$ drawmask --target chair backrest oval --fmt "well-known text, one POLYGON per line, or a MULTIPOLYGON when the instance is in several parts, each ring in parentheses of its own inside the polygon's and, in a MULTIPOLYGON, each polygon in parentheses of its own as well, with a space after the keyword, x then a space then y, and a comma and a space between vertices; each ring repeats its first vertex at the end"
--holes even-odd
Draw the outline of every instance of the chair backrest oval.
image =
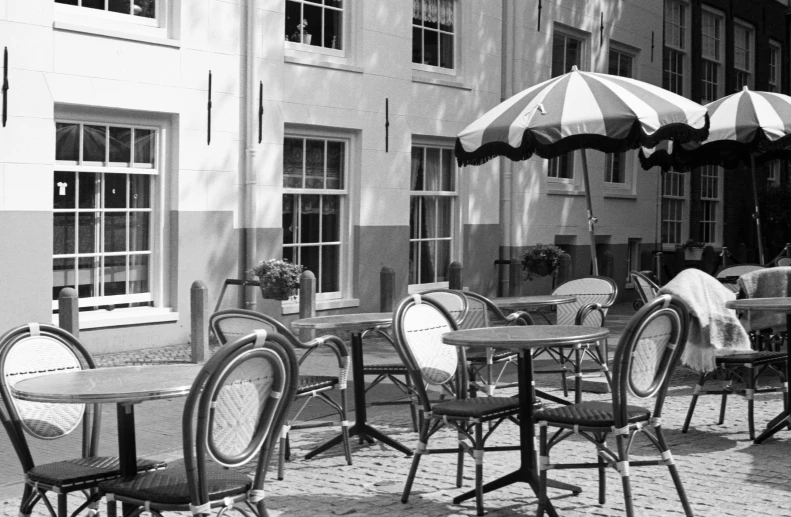
MULTIPOLYGON (((5 351, 2 366, 2 380, 9 388, 27 378, 72 370, 81 370, 83 366, 74 350, 66 343, 53 335, 39 333, 37 324, 31 324, 31 331, 8 343, 9 349, 5 351)), ((11 397, 22 427, 26 432, 40 439, 55 439, 71 433, 81 422, 85 409, 85 404, 61 404, 24 401, 11 397)))
POLYGON ((460 328, 474 328, 465 326, 465 322, 468 318, 469 314, 469 308, 468 301, 462 292, 454 290, 444 289, 437 289, 421 293, 422 296, 427 297, 442 305, 458 324, 460 328))
POLYGON ((791 266, 791 257, 781 257, 776 260, 775 266, 782 267, 791 266))
POLYGON ((267 320, 263 314, 252 311, 233 309, 226 309, 212 314, 210 317, 210 327, 221 344, 227 343, 240 337, 251 333, 258 329, 263 329, 272 333, 282 333, 282 330, 278 328, 275 324, 267 320))
POLYGON ((604 324, 603 317, 606 316, 607 310, 614 302, 617 296, 617 285, 610 278, 599 276, 593 276, 569 280, 554 290, 553 295, 569 295, 575 296, 577 302, 557 305, 557 325, 574 325, 578 311, 582 306, 592 303, 598 303, 602 305, 602 312, 596 311, 590 312, 583 323, 588 326, 600 326, 604 324))
POLYGON ((659 289, 659 286, 651 280, 651 279, 641 272, 635 271, 631 271, 630 276, 638 294, 643 303, 646 303, 656 297, 659 289))

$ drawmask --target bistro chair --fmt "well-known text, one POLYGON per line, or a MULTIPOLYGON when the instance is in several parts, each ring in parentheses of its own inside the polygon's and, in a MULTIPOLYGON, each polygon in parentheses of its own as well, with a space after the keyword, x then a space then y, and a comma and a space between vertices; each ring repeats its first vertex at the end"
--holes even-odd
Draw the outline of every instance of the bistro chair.
MULTIPOLYGON (((96 488, 99 482, 120 476, 118 458, 98 456, 101 409, 99 405, 42 403, 17 400, 9 390, 18 382, 31 377, 72 370, 92 369, 96 366, 90 354, 80 341, 67 331, 49 324, 31 323, 14 328, 0 337, 0 418, 22 466, 25 482, 19 512, 20 516, 29 516, 37 503, 43 502, 52 517, 67 517, 67 495, 74 492, 83 492, 87 499, 71 515, 75 515, 87 509, 91 515, 97 513, 99 497, 96 488), (36 465, 28 445, 26 434, 38 439, 53 440, 66 436, 82 424, 82 455, 78 458, 36 465), (57 512, 48 498, 48 494, 57 494, 57 512)), ((166 467, 164 462, 140 459, 137 463, 138 472, 142 472, 166 467)))
POLYGON ((539 501, 538 516, 543 515, 547 502, 548 471, 560 469, 597 469, 599 474, 599 504, 605 504, 605 468, 614 468, 621 476, 627 516, 634 516, 630 478, 630 467, 655 466, 667 466, 674 483, 686 515, 691 516, 692 512, 672 456, 664 437, 662 425, 662 409, 673 371, 678 363, 687 340, 688 312, 684 305, 671 295, 660 295, 643 306, 630 320, 616 348, 613 365, 612 403, 592 401, 536 411, 534 415, 540 427, 539 486, 539 501), (551 463, 550 450, 573 435, 591 441, 597 450, 597 463, 551 463), (646 437, 662 456, 658 459, 634 461, 630 460, 630 451, 639 432, 646 437), (653 411, 636 405, 629 405, 630 396, 642 399, 656 397, 653 411), (608 447, 607 440, 609 433, 615 434, 616 448, 608 447), (549 428, 558 428, 553 434, 549 436, 549 428))
MULTIPOLYGON (((565 282, 553 291, 552 295, 566 295, 576 297, 576 302, 557 305, 556 324, 564 325, 605 326, 607 312, 617 298, 618 288, 612 279, 602 276, 589 276, 565 282)), ((540 370, 535 373, 560 373, 564 396, 568 396, 567 376, 570 365, 574 372, 575 384, 575 402, 581 402, 582 374, 589 372, 602 372, 611 385, 611 377, 607 366, 608 356, 608 347, 607 340, 596 343, 579 344, 572 347, 552 347, 538 348, 534 353, 534 359, 546 354, 559 364, 560 369, 540 370), (597 366, 593 368, 583 369, 583 362, 586 358, 591 359, 597 366)))
POLYGON ((468 383, 464 349, 442 343, 441 334, 459 329, 456 322, 445 308, 430 297, 416 294, 404 299, 399 305, 394 316, 393 330, 396 348, 412 379, 413 385, 424 414, 421 420, 418 442, 402 496, 402 502, 407 503, 421 458, 424 454, 453 453, 458 455, 456 486, 461 487, 465 451, 475 458, 476 471, 475 475, 476 507, 478 515, 484 514, 482 483, 484 451, 518 450, 518 446, 491 447, 485 448, 485 442, 504 420, 511 419, 518 413, 519 402, 517 397, 483 397, 467 398, 468 383), (444 449, 428 449, 429 439, 446 426, 450 426, 458 432, 459 447, 444 449), (452 394, 454 399, 435 403, 429 398, 428 390, 452 394), (484 434, 483 423, 492 423, 484 434))
POLYGON ((298 337, 279 321, 267 315, 258 312, 241 309, 226 309, 211 314, 209 324, 211 329, 222 345, 258 329, 282 335, 295 350, 304 350, 297 363, 301 366, 308 357, 322 346, 329 348, 337 358, 339 369, 339 376, 310 376, 302 375, 298 377, 297 399, 305 399, 295 414, 283 427, 280 438, 278 465, 278 480, 284 479, 284 468, 285 460, 290 458, 289 433, 291 429, 301 429, 335 425, 331 422, 322 421, 310 422, 298 422, 297 420, 310 401, 315 398, 323 402, 337 413, 343 439, 344 452, 347 464, 352 465, 351 451, 349 446, 346 391, 349 363, 348 351, 345 344, 338 337, 330 335, 321 336, 306 343, 301 342, 298 337), (340 404, 328 396, 328 391, 339 389, 340 404))
POLYGON ((644 305, 657 296, 660 287, 644 272, 634 271, 634 270, 630 272, 630 277, 638 295, 639 299, 634 301, 634 307, 637 310, 644 305))
POLYGON ((297 390, 298 376, 297 360, 291 343, 284 336, 262 330, 257 330, 221 347, 206 363, 194 381, 186 400, 182 418, 183 458, 170 463, 166 469, 138 475, 130 480, 121 479, 100 484, 100 491, 107 496, 109 515, 115 517, 115 501, 138 507, 123 517, 135 517, 146 511, 158 516, 164 511, 189 511, 194 515, 209 515, 217 508, 219 516, 234 507, 245 515, 266 516, 264 485, 266 470, 281 427, 297 390), (245 465, 253 459, 257 460, 253 478, 234 468, 245 465))

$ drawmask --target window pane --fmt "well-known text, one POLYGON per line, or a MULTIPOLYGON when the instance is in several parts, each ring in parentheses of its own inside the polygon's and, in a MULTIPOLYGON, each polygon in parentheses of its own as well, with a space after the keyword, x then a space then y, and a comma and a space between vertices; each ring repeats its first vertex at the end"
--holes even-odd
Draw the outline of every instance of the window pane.
POLYGON ((320 292, 324 293, 329 292, 335 292, 340 291, 339 278, 340 250, 339 246, 324 246, 322 249, 322 257, 320 281, 320 292))
POLYGON ((79 159, 79 124, 63 123, 56 123, 56 160, 63 160, 77 162, 79 159))
POLYGON ((130 256, 129 287, 130 294, 135 294, 148 292, 150 290, 149 283, 149 255, 135 255, 130 256))
POLYGON ((439 18, 440 30, 448 32, 453 32, 454 28, 454 4, 455 0, 439 0, 439 18))
POLYGON ((423 225, 422 223, 423 201, 422 197, 413 196, 410 202, 411 206, 410 213, 410 239, 416 239, 420 237, 420 229, 423 225))
POLYGON ((127 260, 127 256, 113 256, 111 257, 105 257, 104 278, 104 295, 109 296, 126 294, 126 288, 127 270, 126 266, 127 260))
POLYGON ((330 9, 324 9, 324 48, 342 49, 342 12, 330 9))
POLYGON ((138 129, 134 129, 134 161, 136 167, 147 168, 153 168, 155 164, 156 145, 155 144, 155 134, 154 130, 138 129))
POLYGON ((121 13, 130 14, 130 0, 108 0, 108 10, 112 12, 117 12, 121 13))
POLYGON ((437 66, 439 62, 439 43, 438 39, 439 33, 431 30, 424 30, 423 37, 424 35, 424 45, 423 54, 424 58, 423 62, 428 65, 437 66))
POLYGON ((134 0, 133 11, 134 15, 152 19, 156 17, 156 0, 134 0))
POLYGON ((323 9, 319 6, 316 6, 305 3, 303 6, 303 22, 307 22, 306 26, 302 29, 302 43, 317 46, 321 46, 323 41, 322 12, 323 9))
POLYGON ((85 7, 104 10, 105 6, 104 4, 105 0, 82 0, 82 6, 85 7))
POLYGON ((340 240, 340 202, 337 196, 322 196, 323 207, 322 224, 322 242, 336 242, 340 240))
POLYGON ((85 125, 83 128, 83 162, 99 162, 104 163, 106 156, 106 135, 107 131, 105 126, 93 126, 85 125))
POLYGON ((299 263, 305 267, 308 270, 314 273, 320 280, 319 261, 319 252, 320 248, 317 246, 308 246, 300 248, 300 259, 299 263))
POLYGON ((429 191, 437 191, 441 189, 440 178, 440 150, 437 148, 426 148, 425 176, 426 190, 429 191))
POLYGON ((301 200, 301 219, 300 217, 301 230, 300 241, 303 243, 315 243, 320 242, 319 209, 320 209, 320 196, 314 195, 300 196, 301 200))
POLYGON ((455 191, 454 182, 454 169, 453 152, 449 149, 444 149, 442 152, 442 176, 440 189, 443 191, 455 191))
POLYGON ((97 225, 100 220, 100 213, 80 213, 78 217, 79 225, 79 244, 78 253, 97 253, 101 251, 99 248, 97 230, 97 225))
POLYGON ((437 277, 436 282, 443 282, 448 281, 448 274, 450 263, 450 241, 436 241, 436 257, 435 268, 437 277))
POLYGON ((299 263, 294 255, 295 251, 295 248, 291 247, 284 247, 283 250, 283 260, 295 263, 299 263))
POLYGON ((79 297, 83 298, 88 297, 100 296, 99 287, 99 280, 101 277, 101 258, 97 257, 86 257, 78 259, 78 283, 77 288, 79 297))
POLYGON ((134 174, 129 175, 130 201, 130 208, 151 208, 151 199, 150 195, 151 183, 151 179, 148 175, 134 174))
POLYGON ((410 245, 409 268, 409 284, 415 284, 419 283, 419 276, 420 268, 419 270, 420 254, 420 243, 415 242, 411 242, 410 245))
POLYGON ((422 39, 423 29, 418 27, 413 27, 412 32, 412 63, 423 63, 423 43, 422 39))
POLYGON ((98 208, 98 201, 97 196, 100 184, 99 175, 98 173, 79 173, 79 208, 98 208))
POLYGON ((344 142, 327 141, 327 153, 326 188, 331 189, 343 189, 344 169, 344 142))
POLYGON ((295 227, 296 219, 293 217, 294 213, 295 195, 285 194, 283 197, 282 229, 283 233, 283 244, 292 244, 296 242, 297 228, 295 227))
POLYGON ((419 283, 430 283, 435 282, 435 266, 434 261, 436 245, 436 242, 432 241, 428 242, 425 241, 420 243, 421 250, 420 257, 420 270, 419 283))
POLYGON ((580 62, 579 59, 580 45, 579 41, 572 38, 566 38, 566 56, 565 69, 563 73, 569 72, 573 64, 579 66, 580 62))
POLYGON ((553 78, 564 74, 565 72, 565 36, 559 35, 555 35, 553 39, 552 52, 552 67, 551 72, 553 78))
POLYGON ((284 143, 284 187, 289 188, 298 188, 302 187, 303 153, 303 139, 285 138, 284 143))
POLYGON ((110 154, 109 161, 118 164, 129 165, 131 162, 131 128, 110 127, 109 133, 109 137, 110 154))
POLYGON ((78 5, 78 0, 55 0, 56 3, 59 3, 69 5, 78 5))
POLYGON ((71 254, 75 254, 75 214, 71 213, 53 213, 53 255, 71 254))
POLYGON ((424 190, 423 186, 424 166, 424 148, 420 147, 412 147, 411 178, 410 187, 412 191, 420 191, 424 190))
POLYGON ((439 66, 445 68, 454 68, 454 39, 452 35, 441 33, 440 36, 440 59, 439 66))
POLYGON ((320 140, 306 140, 306 151, 305 188, 314 188, 319 189, 324 188, 324 141, 320 140))
POLYGON ((424 25, 429 28, 436 29, 438 28, 438 0, 424 0, 424 25))
POLYGON ((413 0, 413 25, 422 25, 423 15, 423 0, 413 0))
POLYGON ((325 5, 326 5, 334 7, 341 8, 343 7, 343 1, 341 0, 326 0, 324 1, 325 5))
POLYGON ((113 252, 126 251, 126 213, 104 213, 104 252, 113 252))
POLYGON ((127 175, 123 174, 104 174, 104 208, 126 208, 127 206, 126 196, 127 184, 127 175))
POLYGON ((288 41, 301 42, 301 36, 299 26, 302 20, 301 13, 301 6, 299 2, 288 0, 286 2, 286 9, 285 36, 288 41))
POLYGON ((52 299, 57 300, 62 289, 66 287, 74 287, 75 283, 75 276, 74 272, 75 264, 75 260, 70 258, 71 259, 58 258, 53 260, 53 280, 52 299))
POLYGON ((76 179, 75 172, 55 171, 53 177, 53 190, 54 208, 58 209, 75 208, 76 179))
POLYGON ((452 202, 451 198, 445 197, 437 198, 437 237, 452 237, 452 202))
POLYGON ((130 215, 129 241, 131 251, 148 251, 151 249, 149 240, 150 214, 147 212, 132 212, 130 215))

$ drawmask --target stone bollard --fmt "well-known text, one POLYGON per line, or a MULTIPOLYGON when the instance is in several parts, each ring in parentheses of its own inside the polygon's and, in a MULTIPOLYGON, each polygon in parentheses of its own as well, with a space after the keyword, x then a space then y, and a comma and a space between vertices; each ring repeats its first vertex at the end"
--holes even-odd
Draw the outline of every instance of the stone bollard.
MULTIPOLYGON (((308 270, 304 270, 300 275, 299 314, 300 319, 316 317, 316 279, 314 273, 308 270)), ((304 342, 309 341, 315 336, 315 330, 300 329, 299 334, 300 340, 304 342)))
POLYGON ((614 278, 614 257, 613 253, 609 250, 605 250, 602 255, 602 269, 600 273, 603 276, 610 278, 614 278))
POLYGON ((63 329, 71 333, 74 337, 79 338, 79 303, 77 291, 69 287, 65 287, 59 292, 58 301, 58 326, 63 329))
POLYGON ((394 269, 388 266, 383 266, 380 272, 380 312, 394 312, 395 296, 395 273, 394 269))
POLYGON ((557 277, 557 285, 559 286, 568 281, 572 279, 572 264, 570 254, 565 252, 560 255, 558 268, 556 273, 557 277))
POLYGON ((517 257, 512 257, 509 267, 509 296, 521 296, 522 269, 521 264, 521 259, 517 257))
POLYGON ((463 270, 462 263, 455 261, 450 264, 449 271, 449 288, 457 290, 463 290, 463 281, 462 276, 463 270))
POLYGON ((205 362, 208 358, 209 354, 209 349, 208 344, 209 340, 208 331, 209 307, 208 302, 208 289, 206 285, 203 281, 197 280, 193 282, 190 291, 190 298, 191 304, 190 308, 191 342, 191 362, 197 364, 205 362))
POLYGON ((714 275, 715 271, 717 267, 717 257, 716 253, 711 245, 706 245, 708 246, 704 246, 701 259, 703 271, 712 275, 714 275))

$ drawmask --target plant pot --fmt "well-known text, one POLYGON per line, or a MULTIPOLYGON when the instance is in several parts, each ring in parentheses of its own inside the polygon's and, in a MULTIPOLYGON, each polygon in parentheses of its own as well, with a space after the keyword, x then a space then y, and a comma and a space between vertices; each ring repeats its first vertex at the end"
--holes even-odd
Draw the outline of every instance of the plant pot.
POLYGON ((297 289, 286 286, 283 282, 279 281, 267 283, 261 283, 260 287, 262 293, 262 297, 266 299, 271 299, 285 301, 296 295, 299 291, 297 289))
POLYGON ((550 275, 552 273, 551 266, 550 262, 536 262, 531 264, 529 268, 530 272, 535 276, 541 277, 550 275))
POLYGON ((686 260, 694 261, 698 261, 702 259, 703 248, 685 248, 684 252, 686 260))
POLYGON ((306 34, 303 34, 303 43, 306 44, 310 45, 312 40, 312 34, 306 34))

